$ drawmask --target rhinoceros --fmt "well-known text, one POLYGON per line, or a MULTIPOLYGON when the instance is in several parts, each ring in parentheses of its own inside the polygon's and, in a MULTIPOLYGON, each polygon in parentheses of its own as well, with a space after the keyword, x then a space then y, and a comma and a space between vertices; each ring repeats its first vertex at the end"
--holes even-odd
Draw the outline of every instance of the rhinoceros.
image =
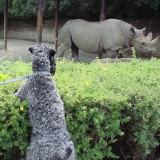
POLYGON ((126 48, 135 47, 136 52, 141 52, 150 53, 156 50, 155 45, 158 41, 158 37, 152 41, 151 38, 152 37, 151 33, 146 37, 144 36, 145 28, 140 30, 135 28, 134 26, 121 20, 114 19, 110 19, 100 22, 91 22, 79 19, 75 19, 77 20, 70 20, 64 24, 60 31, 58 39, 59 45, 60 45, 58 53, 58 57, 63 57, 65 51, 66 51, 71 48, 72 53, 72 57, 75 61, 79 61, 79 49, 86 52, 98 54, 99 58, 103 58, 103 54, 109 52, 107 53, 112 52, 116 54, 119 49, 122 48, 126 48))

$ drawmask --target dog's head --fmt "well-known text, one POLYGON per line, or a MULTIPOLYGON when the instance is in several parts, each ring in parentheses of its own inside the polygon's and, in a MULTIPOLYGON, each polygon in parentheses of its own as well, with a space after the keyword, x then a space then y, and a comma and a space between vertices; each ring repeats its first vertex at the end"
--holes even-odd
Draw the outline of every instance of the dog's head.
POLYGON ((54 56, 56 52, 55 50, 48 47, 44 44, 40 44, 33 47, 30 47, 28 50, 32 53, 33 57, 32 58, 33 62, 32 60, 32 68, 33 72, 41 71, 45 71, 50 72, 53 76, 55 73, 56 69, 56 65, 55 61, 54 56))

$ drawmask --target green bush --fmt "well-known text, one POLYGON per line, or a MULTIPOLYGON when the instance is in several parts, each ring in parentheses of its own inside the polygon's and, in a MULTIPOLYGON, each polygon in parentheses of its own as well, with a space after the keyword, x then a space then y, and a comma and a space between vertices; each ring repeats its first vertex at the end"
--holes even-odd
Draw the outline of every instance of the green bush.
MULTIPOLYGON (((112 159, 125 159, 140 160, 144 158, 151 160, 151 158, 156 159, 160 158, 160 153, 158 152, 159 142, 158 136, 160 132, 160 75, 160 61, 156 59, 152 59, 151 61, 144 61, 136 60, 126 63, 110 63, 106 64, 96 63, 90 64, 76 63, 76 64, 66 60, 57 62, 57 71, 54 77, 59 92, 63 100, 65 108, 68 129, 72 136, 77 152, 78 160, 99 160, 111 158, 112 159)), ((0 155, 2 160, 16 159, 25 157, 26 150, 29 140, 31 130, 28 118, 28 110, 26 102, 19 102, 13 95, 22 82, 17 82, 11 84, 0 86, 0 155)), ((21 62, 4 61, 0 65, 0 81, 2 81, 31 73, 31 65, 21 62)))
MULTIPOLYGON (((14 94, 20 85, 19 81, 18 83, 14 83, 0 86, 0 159, 5 160, 15 160, 20 159, 25 155, 27 146, 28 146, 30 131, 30 126, 28 118, 28 112, 27 103, 25 102, 21 102, 17 99, 14 96, 14 94)), ((3 61, 5 62, 1 62, 0 69, 1 70, 0 77, 0 81, 6 81, 4 80, 15 78, 28 73, 26 72, 30 71, 30 69, 29 65, 22 62, 19 62, 15 63, 12 61, 3 61)))

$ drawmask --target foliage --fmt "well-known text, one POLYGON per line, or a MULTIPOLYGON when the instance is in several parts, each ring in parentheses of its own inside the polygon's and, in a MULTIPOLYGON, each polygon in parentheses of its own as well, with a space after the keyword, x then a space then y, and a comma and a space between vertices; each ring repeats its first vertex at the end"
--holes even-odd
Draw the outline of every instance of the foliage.
MULTIPOLYGON (((30 126, 28 118, 28 114, 27 103, 25 102, 21 102, 14 97, 14 93, 16 92, 16 88, 18 88, 20 83, 16 83, 12 84, 9 84, 5 86, 0 86, 0 159, 7 160, 21 159, 21 155, 25 155, 26 149, 28 145, 28 139, 30 134, 29 130, 30 126)), ((0 75, 0 80, 3 81, 19 76, 24 73, 26 74, 29 67, 25 64, 21 62, 17 63, 14 67, 14 63, 10 61, 5 61, 0 67, 1 72, 0 75), (24 66, 24 69, 19 70, 19 68, 23 68, 24 66)))
MULTIPOLYGON (((107 10, 107 17, 122 18, 141 18, 155 16, 159 16, 160 2, 159 0, 133 0, 135 1, 127 0, 108 0, 106 4, 107 10)), ((102 1, 90 0, 61 0, 60 2, 59 0, 60 6, 60 17, 64 19, 75 18, 82 18, 86 19, 99 20, 100 8, 100 2, 102 1)), ((25 18, 36 18, 37 12, 37 4, 38 0, 10 0, 9 3, 10 18, 22 19, 25 18)), ((55 1, 49 0, 44 0, 44 5, 43 9, 45 18, 53 18, 55 13, 55 1)), ((3 10, 3 4, 4 0, 0 0, 0 12, 4 11, 3 10)))
POLYGON ((29 17, 36 16, 37 14, 37 4, 35 0, 13 0, 8 4, 10 4, 10 8, 9 9, 11 18, 12 17, 16 17, 21 18, 26 17, 31 18, 29 17))
MULTIPOLYGON (((154 153, 154 159, 160 158, 160 155, 157 148, 159 146, 158 135, 160 132, 160 111, 159 107, 160 101, 160 71, 159 60, 153 59, 150 61, 144 61, 134 60, 133 62, 123 63, 103 64, 99 63, 87 64, 79 63, 75 64, 66 60, 57 62, 57 71, 54 77, 59 92, 64 102, 67 124, 70 133, 71 133, 77 152, 78 160, 101 160, 104 158, 108 158, 115 159, 119 157, 124 160, 127 157, 134 160, 138 160, 146 158, 150 159, 150 155, 154 153)), ((22 158, 26 150, 28 143, 27 139, 30 135, 30 131, 27 116, 27 105, 18 101, 11 95, 19 88, 20 84, 18 82, 0 87, 0 117, 1 115, 0 121, 3 125, 0 126, 0 151, 2 160, 7 156, 12 156, 15 152, 19 157, 19 159, 22 158), (24 106, 24 110, 20 110, 20 106, 24 106)), ((10 78, 25 75, 30 72, 30 65, 22 62, 14 62, 9 61, 5 62, 1 62, 0 69, 1 69, 0 80, 3 81, 10 78)), ((14 160, 14 155, 11 159, 14 160)))

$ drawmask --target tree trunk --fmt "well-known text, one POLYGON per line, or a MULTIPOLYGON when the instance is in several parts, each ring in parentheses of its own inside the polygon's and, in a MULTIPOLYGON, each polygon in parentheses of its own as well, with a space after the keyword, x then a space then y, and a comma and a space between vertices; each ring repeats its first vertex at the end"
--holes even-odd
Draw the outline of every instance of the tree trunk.
POLYGON ((55 0, 56 6, 55 20, 55 50, 58 51, 58 35, 59 21, 59 0, 55 0))
POLYGON ((106 20, 106 0, 101 0, 101 4, 100 15, 100 21, 102 21, 106 20))
POLYGON ((38 0, 38 8, 37 23, 37 43, 41 43, 42 41, 42 32, 43 18, 43 0, 38 0))
POLYGON ((8 0, 5 0, 4 9, 4 50, 7 50, 7 36, 8 22, 8 0))

